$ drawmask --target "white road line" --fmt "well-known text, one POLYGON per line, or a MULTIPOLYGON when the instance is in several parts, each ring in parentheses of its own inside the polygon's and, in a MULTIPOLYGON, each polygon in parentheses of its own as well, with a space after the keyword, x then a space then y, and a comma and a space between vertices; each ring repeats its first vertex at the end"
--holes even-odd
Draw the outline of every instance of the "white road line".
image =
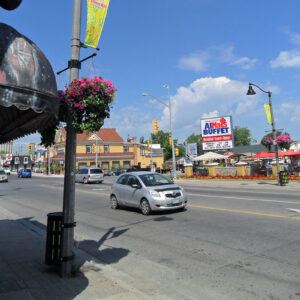
POLYGON ((98 190, 102 191, 106 189, 103 188, 99 188, 101 189, 92 189, 96 191, 98 190))
POLYGON ((300 210, 298 209, 291 208, 287 208, 288 211, 293 212, 300 213, 300 210))
POLYGON ((300 205, 300 200, 299 202, 285 201, 272 200, 264 199, 265 200, 259 199, 248 198, 236 197, 226 196, 214 195, 200 194, 195 194, 187 193, 187 195, 194 196, 201 196, 215 198, 235 199, 242 200, 252 201, 267 202, 281 203, 298 204, 300 205))
MULTIPOLYGON (((286 195, 286 191, 288 191, 290 196, 291 195, 294 196, 299 194, 300 193, 300 189, 299 192, 294 190, 279 190, 273 193, 261 191, 259 189, 255 189, 255 191, 261 194, 276 195, 276 196, 281 195, 286 195)), ((225 189, 219 189, 211 188, 210 190, 218 192, 232 192, 230 191, 236 192, 236 191, 237 190, 225 189)), ((189 186, 189 188, 186 184, 185 189, 190 189, 197 190, 203 188, 208 188, 209 190, 209 187, 205 187, 201 186, 197 187, 193 187, 189 186)), ((246 191, 238 190, 237 192, 240 193, 244 193, 249 194, 250 192, 251 191, 246 191)), ((237 186, 233 188, 240 188, 237 186)), ((251 188, 250 186, 249 189, 251 188)))

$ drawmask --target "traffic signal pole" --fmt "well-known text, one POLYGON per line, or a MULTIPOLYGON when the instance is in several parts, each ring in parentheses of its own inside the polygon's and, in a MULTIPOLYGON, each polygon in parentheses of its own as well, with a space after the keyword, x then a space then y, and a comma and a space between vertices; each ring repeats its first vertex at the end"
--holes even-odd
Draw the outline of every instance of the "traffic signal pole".
MULTIPOLYGON (((60 274, 63 278, 71 276, 73 260, 74 256, 73 252, 74 238, 74 233, 75 197, 75 179, 76 157, 76 131, 72 124, 72 120, 73 122, 71 107, 68 105, 67 124, 66 155, 66 164, 64 182, 63 207, 63 217, 62 240, 62 259, 60 271, 60 274)), ((69 78, 70 83, 75 79, 79 79, 79 74, 80 64, 79 60, 80 54, 80 40, 81 18, 81 12, 82 0, 74 0, 72 33, 71 48, 71 58, 69 62, 70 69, 69 78)))

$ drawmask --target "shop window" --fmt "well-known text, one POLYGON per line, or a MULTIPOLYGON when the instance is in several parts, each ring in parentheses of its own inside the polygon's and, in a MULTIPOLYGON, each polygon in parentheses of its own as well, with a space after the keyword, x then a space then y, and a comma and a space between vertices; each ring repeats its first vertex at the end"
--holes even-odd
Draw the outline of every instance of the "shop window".
POLYGON ((130 161, 124 161, 123 164, 123 168, 129 168, 131 164, 130 161))
POLYGON ((107 161, 103 161, 101 164, 101 168, 105 170, 108 170, 109 168, 109 162, 107 161))
POLYGON ((120 168, 120 161, 113 161, 112 164, 112 169, 116 169, 120 168))
POLYGON ((85 162, 79 162, 78 165, 79 170, 80 169, 86 167, 87 167, 87 163, 85 162))
POLYGON ((86 153, 92 153, 92 146, 90 145, 86 145, 86 153))
POLYGON ((110 152, 109 147, 109 145, 104 145, 104 153, 109 153, 110 152))

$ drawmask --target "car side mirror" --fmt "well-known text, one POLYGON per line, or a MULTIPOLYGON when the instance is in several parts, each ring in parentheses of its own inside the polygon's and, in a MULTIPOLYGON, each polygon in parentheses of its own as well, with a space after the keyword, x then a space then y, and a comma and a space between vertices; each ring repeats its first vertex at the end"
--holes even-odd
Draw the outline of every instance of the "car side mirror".
POLYGON ((132 184, 131 187, 136 189, 140 189, 141 188, 140 185, 136 184, 132 184))

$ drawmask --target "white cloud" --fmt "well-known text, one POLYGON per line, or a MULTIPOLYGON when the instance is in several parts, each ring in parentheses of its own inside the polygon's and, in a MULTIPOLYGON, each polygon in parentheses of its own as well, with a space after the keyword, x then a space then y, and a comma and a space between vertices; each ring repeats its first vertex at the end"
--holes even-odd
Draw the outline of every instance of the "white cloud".
POLYGON ((206 70, 208 66, 207 63, 207 62, 210 57, 210 55, 206 52, 198 51, 200 52, 195 52, 188 55, 184 57, 179 60, 178 67, 181 69, 187 70, 191 70, 195 72, 200 72, 206 70))
POLYGON ((300 120, 300 106, 299 104, 291 103, 282 103, 280 108, 281 112, 293 122, 299 122, 300 120))
POLYGON ((232 62, 233 65, 239 65, 242 69, 247 70, 252 69, 258 61, 258 59, 251 59, 247 57, 243 57, 239 58, 232 62))
POLYGON ((300 50, 298 49, 292 49, 294 50, 287 51, 283 51, 279 53, 278 57, 274 60, 271 61, 270 64, 272 68, 284 67, 285 68, 290 67, 294 67, 299 68, 300 66, 300 50))
POLYGON ((214 111, 208 113, 204 113, 202 116, 202 118, 207 118, 218 117, 220 115, 218 110, 214 110, 214 111))
MULTIPOLYGON (((201 77, 186 86, 180 86, 174 93, 171 88, 171 102, 173 126, 175 137, 182 141, 188 136, 193 133, 200 134, 200 119, 207 117, 227 115, 232 115, 233 119, 234 125, 249 127, 250 130, 257 130, 263 133, 265 122, 263 106, 259 104, 266 103, 266 96, 262 93, 258 93, 254 96, 246 96, 248 86, 248 82, 236 80, 224 76, 222 77, 201 77)), ((140 102, 134 106, 127 107, 117 110, 117 106, 111 113, 111 118, 105 121, 105 127, 111 127, 116 128, 119 134, 126 140, 127 135, 148 138, 151 132, 153 132, 152 123, 153 118, 158 120, 158 127, 164 131, 169 130, 169 112, 168 107, 160 106, 157 102, 154 107, 150 100, 140 102)))
POLYGON ((228 63, 232 65, 236 65, 241 67, 242 69, 247 70, 252 69, 258 61, 259 60, 255 58, 243 57, 238 57, 238 56, 234 54, 234 47, 235 46, 231 45, 229 46, 225 46, 217 47, 217 48, 220 53, 219 58, 220 56, 220 60, 226 63, 228 63))

